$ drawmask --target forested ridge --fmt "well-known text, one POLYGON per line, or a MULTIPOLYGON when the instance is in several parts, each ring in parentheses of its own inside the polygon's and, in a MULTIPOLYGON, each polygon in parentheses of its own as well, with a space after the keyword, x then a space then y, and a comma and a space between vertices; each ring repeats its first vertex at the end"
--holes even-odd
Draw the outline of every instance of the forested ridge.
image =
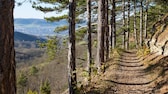
POLYGON ((90 0, 33 0, 35 1, 27 0, 20 2, 14 2, 14 0, 0 0, 0 79, 0 94, 168 94, 168 71, 167 73, 168 66, 168 37, 168 1, 166 0, 90 0), (14 22, 13 13, 14 5, 20 6, 27 1, 31 3, 33 8, 44 13, 56 11, 56 15, 65 10, 69 10, 68 13, 60 16, 45 17, 44 19, 50 22, 56 22, 66 18, 69 24, 57 26, 53 32, 58 33, 68 31, 68 36, 61 36, 57 35, 47 36, 45 41, 37 41, 28 48, 24 47, 26 41, 19 42, 14 40, 14 22), (23 57, 25 58, 29 58, 26 62, 26 59, 22 60, 14 59, 20 55, 29 57, 23 57), (77 25, 81 22, 83 26, 77 25))

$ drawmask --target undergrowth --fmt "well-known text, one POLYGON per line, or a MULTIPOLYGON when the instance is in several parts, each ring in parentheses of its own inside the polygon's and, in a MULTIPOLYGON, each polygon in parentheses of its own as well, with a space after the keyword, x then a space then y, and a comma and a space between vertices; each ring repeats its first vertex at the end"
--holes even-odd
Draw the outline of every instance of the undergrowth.
POLYGON ((144 46, 143 47, 137 50, 137 55, 141 57, 143 57, 149 54, 150 53, 150 49, 148 47, 144 46))

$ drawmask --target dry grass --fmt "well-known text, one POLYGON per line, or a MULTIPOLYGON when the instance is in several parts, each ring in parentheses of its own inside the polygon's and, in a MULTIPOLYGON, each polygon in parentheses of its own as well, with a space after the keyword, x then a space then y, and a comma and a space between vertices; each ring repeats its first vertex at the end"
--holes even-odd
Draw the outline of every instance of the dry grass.
MULTIPOLYGON (((24 87, 24 91, 26 93, 29 89, 34 90, 38 92, 40 91, 40 83, 41 85, 42 81, 49 80, 51 87, 51 94, 60 94, 66 90, 67 90, 68 86, 68 79, 67 74, 68 76, 67 69, 67 60, 68 48, 65 48, 68 46, 65 46, 61 48, 56 55, 56 56, 55 60, 51 61, 48 61, 47 59, 47 55, 45 54, 41 57, 36 58, 31 60, 32 61, 25 61, 24 63, 20 63, 17 67, 17 74, 18 76, 21 72, 26 74, 28 78, 28 83, 26 87, 24 87), (39 70, 37 74, 35 75, 29 75, 29 72, 32 66, 34 66, 38 68, 39 70)), ((76 43, 76 57, 77 75, 77 79, 79 88, 83 83, 85 83, 86 76, 84 71, 86 67, 87 57, 87 52, 86 54, 87 48, 87 46, 85 41, 80 41, 82 42, 76 43)), ((19 49, 26 53, 31 53, 35 50, 27 49, 19 49)), ((96 49, 94 46, 93 48, 93 57, 94 59, 96 53, 96 49)), ((18 91, 18 94, 20 94, 22 93, 18 91)), ((22 92, 23 90, 23 89, 21 90, 22 92)), ((18 90, 20 89, 19 87, 18 90)))
POLYGON ((111 52, 110 56, 116 57, 112 59, 109 59, 105 64, 105 72, 103 73, 98 74, 94 73, 92 73, 91 82, 88 84, 83 85, 85 86, 79 87, 79 91, 80 93, 78 94, 104 94, 104 92, 113 87, 114 87, 114 84, 108 82, 107 80, 112 78, 111 77, 114 71, 114 69, 118 68, 118 66, 117 65, 113 65, 117 63, 117 61, 120 57, 119 53, 122 51, 120 49, 117 49, 113 50, 113 52, 111 52))

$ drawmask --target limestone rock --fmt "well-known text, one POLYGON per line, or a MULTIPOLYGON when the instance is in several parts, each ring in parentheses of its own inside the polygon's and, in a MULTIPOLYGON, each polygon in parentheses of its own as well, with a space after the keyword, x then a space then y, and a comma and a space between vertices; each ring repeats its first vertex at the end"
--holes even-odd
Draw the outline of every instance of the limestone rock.
POLYGON ((151 52, 156 53, 159 55, 162 55, 160 54, 167 56, 168 54, 168 14, 166 15, 159 21, 154 24, 153 27, 152 31, 153 31, 155 32, 151 38, 148 42, 148 46, 149 46, 151 52))

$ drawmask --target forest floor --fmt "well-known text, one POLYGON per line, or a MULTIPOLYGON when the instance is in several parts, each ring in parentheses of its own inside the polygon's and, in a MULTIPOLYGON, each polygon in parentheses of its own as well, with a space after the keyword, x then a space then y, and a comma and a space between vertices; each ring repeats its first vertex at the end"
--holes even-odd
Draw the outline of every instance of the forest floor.
POLYGON ((168 94, 168 57, 167 57, 153 53, 143 56, 138 55, 136 50, 132 50, 128 51, 122 51, 118 53, 113 56, 114 58, 108 61, 106 65, 106 68, 105 73, 96 77, 91 78, 94 79, 92 82, 91 86, 88 88, 87 86, 88 91, 84 93, 89 94, 168 94))

